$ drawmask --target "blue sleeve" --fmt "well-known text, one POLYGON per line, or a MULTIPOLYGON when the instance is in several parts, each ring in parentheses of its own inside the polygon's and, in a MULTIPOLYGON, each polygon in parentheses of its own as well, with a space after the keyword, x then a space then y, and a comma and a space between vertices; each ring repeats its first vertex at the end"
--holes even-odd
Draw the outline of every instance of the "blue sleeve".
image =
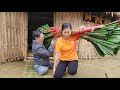
POLYGON ((54 45, 51 44, 49 48, 48 47, 48 51, 45 47, 40 47, 36 48, 36 53, 38 54, 43 58, 49 57, 53 55, 54 49, 54 45))

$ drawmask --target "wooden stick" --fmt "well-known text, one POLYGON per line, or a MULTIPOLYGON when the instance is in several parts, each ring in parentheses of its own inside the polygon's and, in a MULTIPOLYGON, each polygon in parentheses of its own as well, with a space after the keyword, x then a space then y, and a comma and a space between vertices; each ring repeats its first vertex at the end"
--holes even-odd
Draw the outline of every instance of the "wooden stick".
POLYGON ((25 21, 23 19, 23 14, 25 13, 20 12, 21 21, 20 19, 21 23, 20 21, 21 29, 21 35, 20 46, 22 47, 21 50, 21 55, 20 59, 24 58, 23 57, 23 49, 22 45, 23 47, 22 41, 23 43, 23 25, 25 21))
MULTIPOLYGON (((2 50, 1 54, 2 52, 2 58, 1 62, 4 63, 5 62, 4 58, 5 60, 5 52, 4 47, 5 49, 4 44, 4 27, 3 22, 1 22, 1 37, 2 41, 1 39, 2 44, 1 42, 2 49, 1 52, 2 50)), ((1 16, 1 21, 4 21, 3 20, 3 12, 1 12, 0 18, 1 16)))
MULTIPOLYGON (((21 24, 21 15, 20 14, 21 12, 18 13, 19 19, 18 17, 19 23, 18 22, 19 34, 19 56, 18 60, 20 60, 20 59, 22 55, 21 49, 22 51, 21 44, 21 38, 22 40, 21 33, 21 27, 22 29, 21 24)), ((24 23, 24 20, 23 21, 24 23)))
POLYGON ((4 57, 5 61, 5 63, 8 58, 7 54, 8 56, 7 51, 7 37, 6 24, 6 12, 3 12, 3 26, 4 30, 3 28, 4 32, 4 45, 5 49, 4 47, 5 53, 4 52, 5 55, 5 59, 4 57))
POLYGON ((6 25, 7 29, 8 39, 7 44, 8 42, 8 49, 7 47, 8 51, 7 54, 8 52, 8 62, 11 57, 11 53, 9 52, 11 52, 10 39, 10 31, 9 20, 10 22, 9 18, 10 20, 9 16, 9 12, 6 12, 6 21, 7 27, 6 25))
POLYGON ((8 22, 7 17, 7 13, 6 11, 5 16, 6 20, 5 18, 6 24, 6 33, 7 39, 6 44, 7 42, 7 49, 6 47, 7 51, 7 62, 9 58, 9 32, 8 28, 8 24, 7 20, 8 22))
POLYGON ((23 49, 22 47, 23 52, 24 62, 27 58, 27 56, 25 56, 27 52, 25 54, 25 48, 27 49, 29 47, 25 47, 25 40, 27 42, 28 42, 25 37, 26 37, 25 31, 26 33, 25 29, 26 31, 25 26, 26 26, 25 19, 25 11, 23 14, 21 11, 21 18, 22 22, 21 20, 22 26, 22 35, 23 33, 22 41, 22 45, 23 49), (25 57, 26 57, 26 58, 25 59, 25 57))
MULTIPOLYGON (((25 53, 25 48, 27 49, 29 47, 25 47, 25 42, 26 41, 28 40, 25 40, 26 35, 25 33, 26 27, 25 29, 26 24, 25 19, 25 13, 21 13, 22 17, 22 20, 24 20, 22 26, 22 33, 24 36, 22 39, 22 44, 23 42, 22 46, 23 44, 23 56, 24 58, 26 54, 25 53)), ((27 53, 27 52, 26 51, 26 53, 27 53)))
POLYGON ((12 23, 11 21, 12 25, 12 31, 11 29, 12 33, 12 41, 13 39, 12 43, 13 47, 12 49, 13 53, 13 57, 11 58, 14 58, 10 61, 12 61, 16 60, 16 56, 15 43, 15 37, 16 39, 15 31, 16 27, 15 18, 15 12, 12 12, 12 23))
MULTIPOLYGON (((0 56, 0 65, 2 62, 2 29, 0 29, 0 33, 1 31, 0 36, 0 51, 1 49, 0 56)), ((1 11, 0 13, 0 21, 1 19, 1 11)), ((1 25, 1 21, 0 23, 0 27, 3 27, 1 25)))
POLYGON ((15 54, 15 45, 14 44, 15 40, 14 42, 15 37, 14 32, 15 27, 15 23, 14 12, 11 12, 11 21, 12 27, 11 25, 12 29, 11 27, 12 36, 11 41, 12 39, 12 57, 11 61, 14 61, 16 59, 15 54))
POLYGON ((11 34, 11 48, 12 46, 11 50, 12 48, 11 52, 12 54, 11 61, 15 61, 13 60, 14 58, 14 44, 13 37, 14 39, 13 32, 14 26, 13 28, 14 25, 13 24, 14 20, 13 22, 14 18, 13 17, 13 12, 9 12, 11 13, 11 21, 10 19, 11 26, 11 30, 10 28, 11 34))
POLYGON ((17 20, 17 12, 14 12, 15 23, 14 34, 15 32, 15 43, 14 41, 15 45, 15 49, 14 47, 15 51, 14 49, 16 59, 14 60, 17 60, 18 54, 18 50, 17 41, 18 37, 17 39, 18 35, 17 30, 17 25, 16 24, 18 23, 17 20))
POLYGON ((28 46, 27 42, 28 38, 28 14, 26 12, 24 18, 25 16, 25 24, 27 25, 24 25, 25 31, 24 29, 25 33, 25 38, 23 39, 27 40, 25 42, 25 55, 24 60, 27 60, 27 50, 28 46))
POLYGON ((53 22, 54 24, 53 25, 55 28, 56 20, 56 14, 57 13, 53 12, 53 19, 54 17, 53 22))

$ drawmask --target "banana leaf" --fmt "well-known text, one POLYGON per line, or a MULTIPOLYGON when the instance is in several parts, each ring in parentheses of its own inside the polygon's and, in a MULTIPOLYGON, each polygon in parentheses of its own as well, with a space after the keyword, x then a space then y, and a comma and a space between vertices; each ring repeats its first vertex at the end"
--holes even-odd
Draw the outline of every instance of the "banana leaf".
POLYGON ((120 48, 120 29, 119 24, 118 26, 119 21, 115 21, 113 22, 108 24, 101 28, 97 29, 94 31, 87 34, 83 34, 82 38, 87 40, 93 44, 97 51, 100 56, 110 55, 112 56, 117 55, 118 52, 120 48))
POLYGON ((46 48, 47 49, 48 49, 50 45, 53 38, 52 35, 51 37, 45 38, 43 43, 46 48))
MULTIPOLYGON (((96 42, 93 41, 91 42, 95 48, 97 52, 100 56, 105 56, 105 54, 104 53, 96 43, 96 42)), ((89 40, 88 39, 88 41, 89 41, 89 40)))

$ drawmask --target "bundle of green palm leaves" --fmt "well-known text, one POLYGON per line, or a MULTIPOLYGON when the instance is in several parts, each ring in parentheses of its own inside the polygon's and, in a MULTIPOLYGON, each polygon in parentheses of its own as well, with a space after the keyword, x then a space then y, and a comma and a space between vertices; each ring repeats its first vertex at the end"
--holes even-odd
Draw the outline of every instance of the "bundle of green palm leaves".
MULTIPOLYGON (((87 27, 87 29, 82 31, 78 33, 79 32, 75 32, 72 34, 83 34, 82 37, 82 39, 84 39, 92 43, 96 49, 99 55, 102 56, 108 55, 112 56, 117 55, 118 52, 120 48, 120 33, 119 20, 117 21, 115 21, 111 23, 107 24, 102 27, 100 26, 101 27, 97 26, 100 28, 96 28, 96 27, 95 25, 94 29, 97 29, 92 32, 90 32, 92 27, 87 27), (88 32, 89 33, 84 33, 84 32, 88 32)), ((60 36, 61 34, 60 30, 62 29, 55 27, 49 27, 46 23, 46 25, 39 27, 38 30, 43 32, 43 33, 45 37, 45 39, 43 43, 44 44, 46 48, 48 48, 52 40, 55 36, 60 36)))
POLYGON ((61 36, 61 32, 59 31, 62 29, 55 27, 50 27, 48 26, 50 25, 47 24, 43 25, 37 29, 37 30, 42 32, 44 35, 44 42, 43 43, 47 50, 49 46, 50 46, 51 42, 54 37, 59 36, 57 37, 61 36))
POLYGON ((115 21, 113 22, 103 26, 102 28, 97 29, 92 32, 86 33, 88 34, 83 34, 82 38, 86 40, 87 40, 93 44, 97 51, 100 56, 103 56, 108 55, 113 56, 117 54, 120 48, 120 32, 119 21, 115 21))

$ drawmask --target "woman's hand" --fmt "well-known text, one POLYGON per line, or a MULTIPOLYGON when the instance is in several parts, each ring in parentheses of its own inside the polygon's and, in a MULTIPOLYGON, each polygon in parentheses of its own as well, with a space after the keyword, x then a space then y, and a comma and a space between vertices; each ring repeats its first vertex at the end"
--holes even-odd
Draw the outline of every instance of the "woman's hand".
POLYGON ((92 32, 96 29, 92 28, 91 32, 92 32))
POLYGON ((58 65, 60 56, 61 54, 60 53, 56 53, 54 57, 54 61, 53 59, 54 63, 53 68, 53 76, 55 72, 58 65))
POLYGON ((53 40, 52 39, 51 44, 54 44, 56 42, 53 40))
POLYGON ((101 29, 102 28, 106 25, 101 25, 101 29))
POLYGON ((58 38, 56 37, 54 37, 51 42, 51 44, 56 44, 58 38))
POLYGON ((53 76, 54 74, 56 69, 53 65, 53 76))
POLYGON ((85 29, 85 26, 83 25, 79 27, 77 31, 79 32, 85 29))

